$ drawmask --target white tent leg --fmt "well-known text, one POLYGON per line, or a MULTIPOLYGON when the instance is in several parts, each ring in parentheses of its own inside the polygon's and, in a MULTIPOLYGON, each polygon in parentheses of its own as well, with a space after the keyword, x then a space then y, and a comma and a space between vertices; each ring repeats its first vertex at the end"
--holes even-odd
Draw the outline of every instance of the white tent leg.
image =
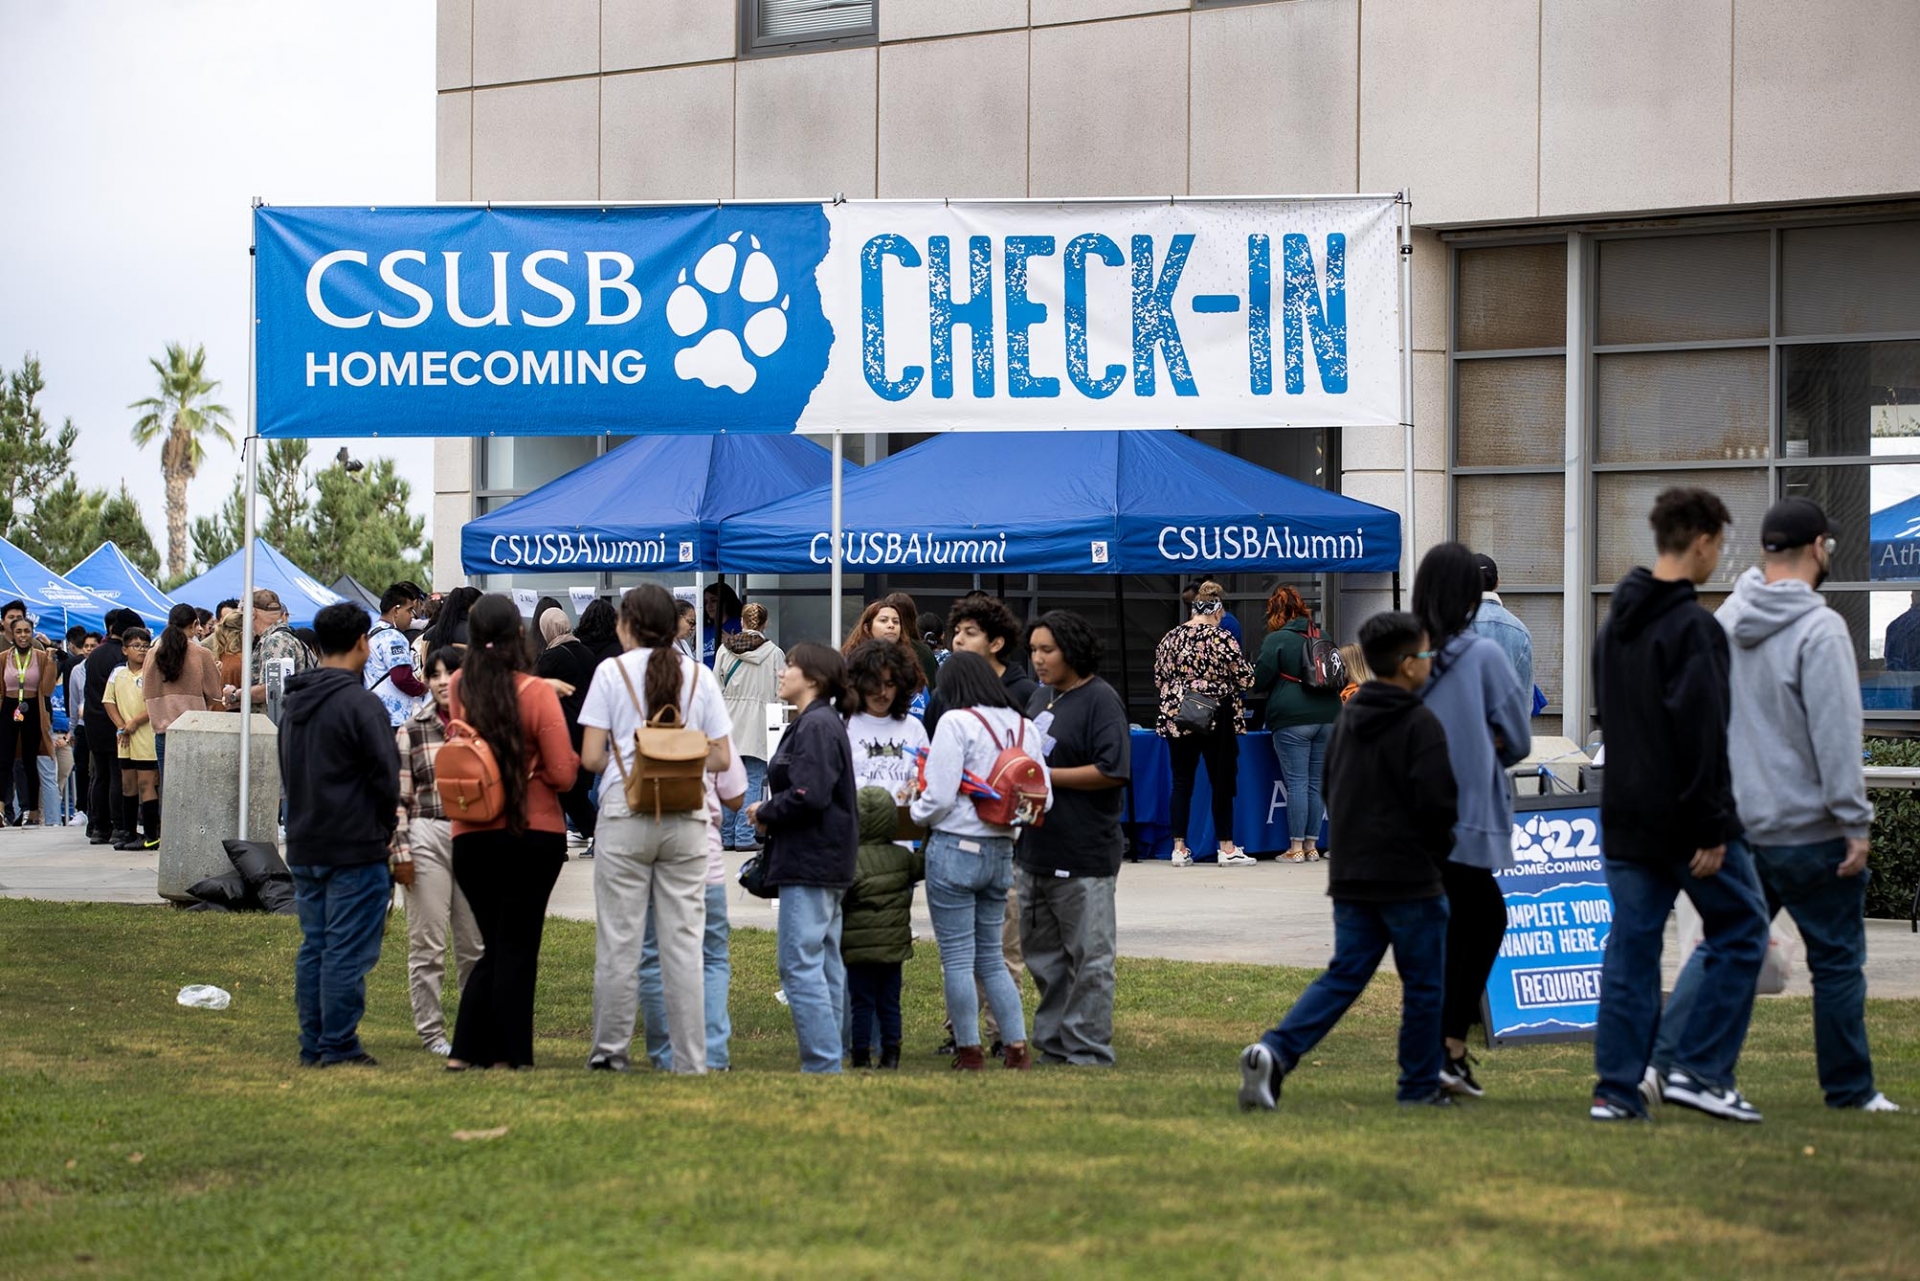
POLYGON ((831 643, 838 646, 844 638, 842 612, 843 558, 842 541, 842 464, 843 448, 841 433, 836 428, 831 435, 831 547, 830 594, 831 643))
POLYGON ((1403 432, 1403 455, 1405 516, 1402 533, 1402 561, 1404 581, 1411 584, 1416 566, 1416 501, 1415 434, 1413 416, 1412 315, 1413 289, 1410 191, 1402 191, 1400 203, 1400 238, 1399 255, 1401 303, 1401 413, 1403 432))
POLYGON ((248 840, 251 750, 251 679, 254 638, 254 608, 257 471, 259 439, 250 435, 243 442, 245 481, 245 546, 243 560, 243 587, 240 604, 242 618, 241 715, 239 742, 238 813, 236 828, 237 839, 248 840))

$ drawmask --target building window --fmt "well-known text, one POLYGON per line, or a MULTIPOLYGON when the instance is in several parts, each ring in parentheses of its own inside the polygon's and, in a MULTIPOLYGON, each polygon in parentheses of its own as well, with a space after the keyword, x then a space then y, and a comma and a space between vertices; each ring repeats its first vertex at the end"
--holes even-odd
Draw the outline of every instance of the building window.
POLYGON ((743 56, 875 43, 877 39, 877 0, 740 0, 741 51, 743 56))

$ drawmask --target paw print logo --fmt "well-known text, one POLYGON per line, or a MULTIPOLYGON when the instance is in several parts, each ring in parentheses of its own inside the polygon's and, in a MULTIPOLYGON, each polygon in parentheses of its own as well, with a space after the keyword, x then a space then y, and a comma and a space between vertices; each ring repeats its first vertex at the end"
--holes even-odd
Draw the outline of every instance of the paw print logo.
POLYGON ((787 340, 789 296, 772 305, 780 290, 777 271, 756 237, 746 236, 748 250, 742 263, 740 242, 746 233, 737 230, 727 240, 708 249, 693 269, 691 283, 684 269, 666 305, 666 318, 671 331, 682 340, 701 335, 696 342, 675 354, 674 369, 680 380, 698 380, 710 388, 728 387, 738 395, 749 391, 756 381, 758 369, 748 353, 762 361, 774 355, 787 340), (726 311, 750 311, 738 334, 717 319, 716 313, 732 294, 745 307, 727 306, 726 311))

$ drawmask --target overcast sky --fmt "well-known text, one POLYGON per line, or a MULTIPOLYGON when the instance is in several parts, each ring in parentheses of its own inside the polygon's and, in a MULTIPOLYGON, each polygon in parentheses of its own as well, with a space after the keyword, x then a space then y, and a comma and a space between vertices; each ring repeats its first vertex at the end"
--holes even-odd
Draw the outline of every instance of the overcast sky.
MULTIPOLYGON (((147 362, 171 341, 205 344, 220 399, 234 410, 237 440, 246 411, 249 202, 256 195, 273 204, 430 202, 434 185, 434 8, 422 0, 0 0, 0 150, 7 176, 0 205, 0 367, 15 370, 26 352, 38 354, 47 386, 41 403, 51 421, 71 417, 80 432, 75 468, 84 485, 132 488, 164 559, 165 522, 158 445, 137 452, 130 443, 131 402, 152 393, 156 377, 147 362)), ((430 513, 432 444, 385 441, 314 442, 321 458, 347 443, 358 457, 393 455, 412 486, 414 510, 430 513)), ((238 453, 216 442, 190 492, 190 517, 216 511, 238 472, 238 453)))

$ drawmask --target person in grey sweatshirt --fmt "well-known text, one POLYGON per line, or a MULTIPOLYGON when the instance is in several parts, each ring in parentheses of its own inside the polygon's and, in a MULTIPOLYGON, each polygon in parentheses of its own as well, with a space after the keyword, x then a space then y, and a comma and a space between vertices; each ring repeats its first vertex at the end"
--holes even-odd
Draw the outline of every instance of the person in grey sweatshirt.
MULTIPOLYGON (((1846 624, 1815 590, 1827 579, 1836 540, 1824 511, 1809 499, 1789 497, 1770 508, 1762 522, 1763 565, 1746 570, 1716 616, 1731 641, 1729 753, 1736 805, 1772 910, 1784 906, 1802 933, 1814 990, 1814 1026, 1819 1079, 1829 1107, 1897 1112, 1898 1107, 1876 1090, 1864 1019, 1864 902, 1873 807, 1866 794, 1862 756, 1862 707, 1853 645, 1846 624)), ((1698 951, 1682 972, 1667 1006, 1653 1062, 1664 1071, 1672 1057, 1669 1030, 1680 1026, 1704 976, 1698 951)))

